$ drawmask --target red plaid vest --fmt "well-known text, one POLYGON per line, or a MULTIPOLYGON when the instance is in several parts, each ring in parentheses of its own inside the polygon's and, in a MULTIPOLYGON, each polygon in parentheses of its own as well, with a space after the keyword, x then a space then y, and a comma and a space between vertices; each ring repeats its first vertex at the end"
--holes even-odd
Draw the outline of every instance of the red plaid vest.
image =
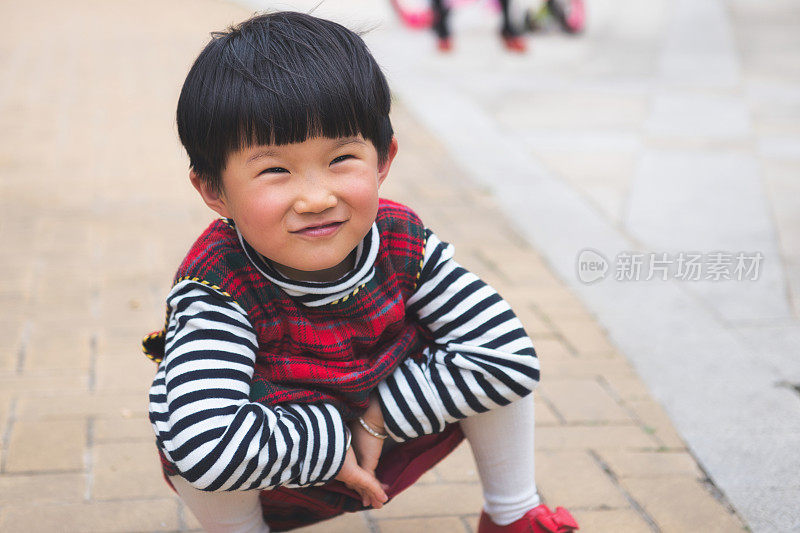
MULTIPOLYGON (((372 279, 335 302, 317 307, 306 306, 294 300, 257 270, 242 248, 235 230, 227 220, 216 220, 194 243, 177 272, 174 283, 190 279, 212 286, 217 292, 239 304, 246 312, 258 338, 258 349, 251 389, 251 400, 270 405, 291 402, 313 403, 326 402, 335 405, 346 420, 355 418, 366 408, 369 392, 408 356, 418 356, 429 342, 425 329, 405 314, 405 304, 414 291, 420 274, 424 251, 424 227, 415 213, 405 206, 381 199, 376 222, 381 240, 372 279)), ((163 358, 165 329, 146 337, 143 344, 146 355, 157 361, 163 358)))

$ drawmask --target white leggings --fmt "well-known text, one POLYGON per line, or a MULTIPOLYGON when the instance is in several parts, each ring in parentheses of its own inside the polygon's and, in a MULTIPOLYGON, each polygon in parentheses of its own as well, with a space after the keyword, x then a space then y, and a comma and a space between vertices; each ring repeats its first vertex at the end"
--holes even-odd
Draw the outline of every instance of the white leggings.
MULTIPOLYGON (((533 393, 511 404, 460 421, 461 427, 472 449, 483 488, 484 509, 497 525, 506 525, 516 520, 540 502, 534 479, 534 410, 533 393)), ((268 533, 269 529, 263 520, 258 491, 208 492, 195 489, 183 478, 178 476, 170 478, 180 497, 193 513, 205 530, 211 533, 268 533)))

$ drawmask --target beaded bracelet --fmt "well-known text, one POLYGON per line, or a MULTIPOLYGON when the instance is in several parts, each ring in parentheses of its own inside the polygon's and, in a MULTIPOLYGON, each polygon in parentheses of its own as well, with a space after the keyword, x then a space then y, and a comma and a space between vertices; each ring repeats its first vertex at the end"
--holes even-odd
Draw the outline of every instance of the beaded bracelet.
POLYGON ((369 426, 366 422, 362 417, 357 417, 360 424, 364 429, 366 431, 372 436, 383 440, 387 438, 389 434, 383 434, 379 433, 369 426))

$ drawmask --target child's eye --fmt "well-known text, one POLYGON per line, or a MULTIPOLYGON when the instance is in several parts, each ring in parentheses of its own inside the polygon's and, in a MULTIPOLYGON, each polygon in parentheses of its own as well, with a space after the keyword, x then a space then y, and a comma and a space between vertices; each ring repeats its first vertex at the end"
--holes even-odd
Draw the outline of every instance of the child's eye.
POLYGON ((331 161, 331 164, 333 164, 355 157, 349 154, 345 154, 347 155, 342 155, 335 158, 331 161))
POLYGON ((270 173, 268 174, 279 173, 286 173, 289 171, 284 168, 280 167, 272 167, 262 171, 261 174, 265 174, 270 173))

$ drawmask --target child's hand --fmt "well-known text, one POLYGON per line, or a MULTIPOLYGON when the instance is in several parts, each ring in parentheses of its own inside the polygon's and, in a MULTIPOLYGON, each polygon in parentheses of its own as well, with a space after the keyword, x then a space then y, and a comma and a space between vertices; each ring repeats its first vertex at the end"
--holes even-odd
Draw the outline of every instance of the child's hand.
MULTIPOLYGON (((357 420, 349 424, 352 436, 352 446, 355 452, 360 467, 374 475, 380 457, 383 444, 383 439, 377 438, 366 431, 357 420)), ((362 417, 371 428, 381 434, 385 434, 384 421, 377 396, 373 393, 370 398, 370 402, 366 411, 362 417)))
POLYGON ((374 509, 380 509, 388 499, 386 494, 380 483, 375 476, 373 472, 369 472, 358 465, 353 448, 352 447, 347 450, 344 463, 336 479, 342 482, 349 488, 357 492, 362 497, 362 504, 366 507, 371 505, 374 509))

